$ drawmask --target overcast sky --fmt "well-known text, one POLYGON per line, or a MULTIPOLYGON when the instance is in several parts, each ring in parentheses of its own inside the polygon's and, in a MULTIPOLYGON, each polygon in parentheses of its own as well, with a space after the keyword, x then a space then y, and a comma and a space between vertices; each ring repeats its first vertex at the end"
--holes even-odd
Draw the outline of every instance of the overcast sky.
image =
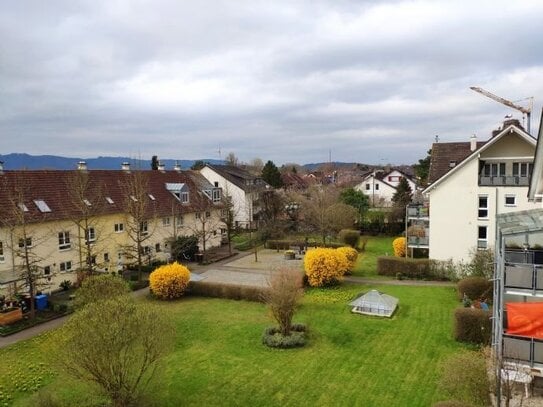
POLYGON ((332 160, 352 162, 410 164, 423 157, 437 134, 441 141, 467 141, 473 132, 483 141, 508 113, 521 118, 519 113, 468 89, 475 84, 512 101, 535 96, 532 133, 537 131, 543 96, 543 1, 382 1, 342 0, 320 1, 183 1, 135 0, 2 1, 0 7, 0 154, 15 152, 87 157, 116 155, 183 159, 220 158, 233 151, 243 162, 259 157, 265 161, 305 163, 327 161, 331 150, 332 160))

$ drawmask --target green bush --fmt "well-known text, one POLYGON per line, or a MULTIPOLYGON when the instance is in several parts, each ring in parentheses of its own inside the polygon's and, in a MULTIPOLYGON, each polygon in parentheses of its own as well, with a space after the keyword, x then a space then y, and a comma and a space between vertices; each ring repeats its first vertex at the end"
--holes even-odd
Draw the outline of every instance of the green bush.
POLYGON ((468 277, 458 282, 457 287, 457 292, 459 300, 464 298, 464 294, 471 300, 478 300, 484 297, 485 298, 491 301, 493 296, 493 282, 488 280, 483 277, 468 277))
POLYGON ((221 298, 239 300, 245 300, 261 302, 263 301, 265 289, 257 287, 229 284, 207 282, 205 281, 191 282, 189 284, 189 289, 188 294, 193 295, 209 297, 221 298))
POLYGON ((446 401, 441 401, 432 405, 432 407, 472 407, 472 405, 470 404, 466 404, 466 403, 454 400, 450 400, 446 401))
POLYGON ((357 248, 360 241, 360 232, 356 230, 348 229, 344 229, 339 232, 338 237, 341 242, 355 249, 357 248))
POLYGON ((287 348, 301 347, 304 346, 306 341, 305 334, 306 329, 305 325, 301 324, 293 324, 291 327, 291 334, 287 336, 282 335, 278 327, 272 327, 266 328, 263 334, 262 339, 262 343, 268 347, 288 349, 287 348))
POLYGON ((404 278, 413 279, 428 279, 432 278, 431 272, 430 261, 429 259, 415 259, 391 256, 380 256, 377 260, 377 274, 394 277, 401 273, 404 278))
POLYGON ((459 308, 455 310, 454 317, 454 337, 457 341, 477 344, 488 345, 490 342, 492 325, 490 317, 492 316, 490 312, 475 308, 459 308))

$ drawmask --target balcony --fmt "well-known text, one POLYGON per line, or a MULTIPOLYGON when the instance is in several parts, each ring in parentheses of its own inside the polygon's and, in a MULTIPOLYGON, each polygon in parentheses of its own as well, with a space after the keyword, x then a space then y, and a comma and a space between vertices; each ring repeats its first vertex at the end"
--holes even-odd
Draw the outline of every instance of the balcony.
POLYGON ((504 287, 506 291, 518 291, 518 294, 543 296, 543 266, 531 264, 513 264, 509 263, 505 265, 504 274, 504 287))
POLYGON ((525 176, 479 176, 479 186, 529 186, 529 177, 525 176))
POLYGON ((428 248, 429 246, 429 237, 409 236, 408 234, 407 239, 407 245, 408 247, 421 248, 428 248))
POLYGON ((543 340, 539 339, 509 335, 504 334, 503 339, 503 357, 516 363, 525 363, 532 367, 543 367, 543 340))
POLYGON ((428 218, 429 216, 429 209, 428 207, 418 206, 408 206, 407 209, 407 217, 410 218, 428 218))

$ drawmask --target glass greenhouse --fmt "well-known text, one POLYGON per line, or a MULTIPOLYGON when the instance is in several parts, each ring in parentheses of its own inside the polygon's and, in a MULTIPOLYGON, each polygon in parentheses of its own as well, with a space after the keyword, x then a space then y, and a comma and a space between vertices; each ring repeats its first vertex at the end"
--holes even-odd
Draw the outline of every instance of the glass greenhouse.
POLYGON ((371 290, 356 299, 349 304, 352 308, 352 313, 357 313, 376 316, 391 317, 397 307, 398 299, 389 295, 380 292, 376 290, 371 290))

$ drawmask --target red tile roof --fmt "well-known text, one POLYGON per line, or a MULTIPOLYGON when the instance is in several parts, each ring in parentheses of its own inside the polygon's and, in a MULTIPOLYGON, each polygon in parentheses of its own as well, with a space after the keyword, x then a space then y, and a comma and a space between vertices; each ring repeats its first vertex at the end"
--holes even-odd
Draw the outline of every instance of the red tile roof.
MULTIPOLYGON (((470 155, 472 154, 470 147, 470 142, 452 142, 448 143, 433 143, 432 147, 429 173, 428 178, 428 185, 438 180, 454 167, 449 166, 452 161, 454 161, 456 166, 470 155)), ((481 148, 486 142, 477 142, 477 149, 481 148)))
MULTIPOLYGON (((117 170, 90 170, 85 173, 88 177, 88 189, 85 198, 91 203, 95 215, 123 214, 127 198, 127 187, 135 176, 141 175, 147 179, 146 199, 148 199, 147 212, 148 217, 197 212, 211 208, 213 204, 201 191, 202 185, 209 184, 199 173, 191 171, 134 171, 128 172, 117 170), (181 183, 187 185, 189 192, 189 204, 182 204, 166 187, 166 183, 181 183), (106 197, 110 198, 114 203, 108 203, 106 197), (156 199, 151 199, 150 194, 156 199)), ((8 223, 13 221, 13 210, 17 195, 16 191, 22 191, 24 205, 29 209, 25 216, 31 222, 71 219, 77 218, 81 213, 81 204, 75 204, 73 190, 70 186, 79 171, 31 170, 33 171, 4 171, 0 176, 0 222, 8 223), (50 212, 41 212, 33 200, 43 200, 51 210, 50 212)))

